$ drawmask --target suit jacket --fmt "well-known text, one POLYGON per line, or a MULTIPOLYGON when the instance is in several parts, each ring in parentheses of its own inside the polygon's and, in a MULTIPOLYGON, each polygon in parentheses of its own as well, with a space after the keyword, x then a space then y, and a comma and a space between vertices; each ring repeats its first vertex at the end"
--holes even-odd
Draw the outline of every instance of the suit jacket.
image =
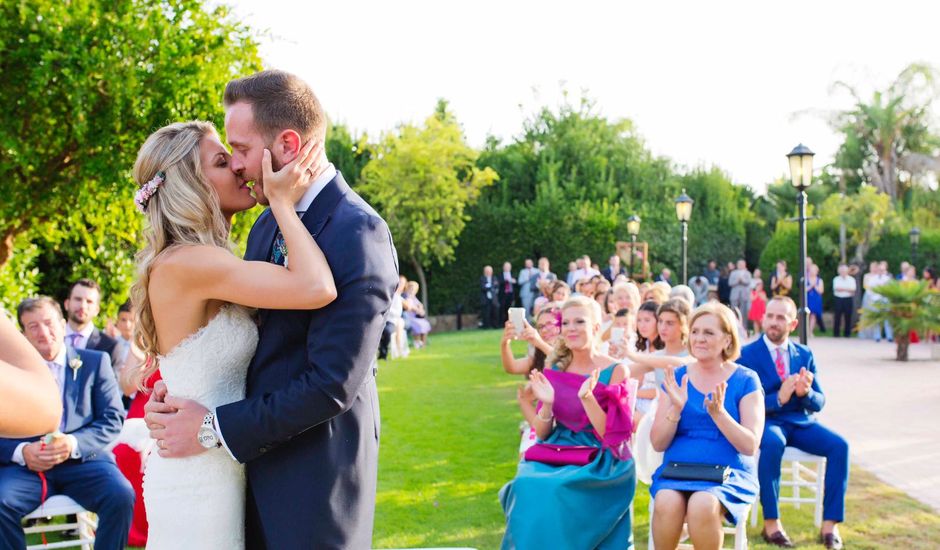
POLYGON ((85 349, 90 350, 100 351, 109 355, 112 362, 113 363, 115 359, 115 354, 118 342, 117 340, 100 331, 98 328, 94 328, 86 344, 85 349))
POLYGON ((499 284, 501 279, 494 274, 489 281, 486 276, 481 276, 480 280, 481 298, 481 306, 486 305, 488 300, 492 303, 497 303, 499 295, 499 284), (490 299, 487 298, 488 291, 490 294, 490 299))
MULTIPOLYGON (((329 261, 339 297, 321 310, 260 310, 260 342, 248 370, 246 399, 217 408, 217 418, 226 446, 240 462, 247 463, 248 483, 268 548, 371 548, 380 425, 375 369, 378 345, 398 281, 398 260, 389 230, 383 219, 348 186, 339 172, 318 195, 302 220, 329 261)), ((267 209, 257 220, 248 237, 246 260, 268 262, 278 226, 271 212, 267 209)))
POLYGON ((775 363, 762 337, 742 348, 741 357, 736 362, 758 373, 765 395, 766 418, 768 422, 789 423, 797 425, 806 425, 816 421, 815 416, 825 405, 825 396, 819 385, 813 354, 809 347, 791 342, 788 343, 789 359, 789 374, 796 374, 804 367, 814 375, 812 386, 806 396, 800 397, 795 394, 781 407, 778 403, 778 394, 782 381, 777 373, 775 363))
POLYGON ((617 276, 622 274, 626 275, 626 271, 625 267, 621 266, 618 271, 614 272, 614 270, 609 265, 600 272, 612 285, 614 280, 617 276))
POLYGON ((507 292, 507 284, 508 280, 503 272, 494 275, 497 282, 499 298, 503 299, 510 298, 515 295, 515 283, 509 283, 510 292, 507 292))
MULTIPOLYGON (((67 366, 64 373, 63 412, 65 423, 64 433, 75 436, 82 461, 102 460, 113 461, 112 455, 104 449, 116 439, 121 430, 125 414, 117 381, 114 375, 109 356, 101 352, 92 350, 77 350, 69 348, 67 352, 67 364, 76 357, 83 363, 75 372, 67 366)), ((18 439, 0 438, 0 465, 9 465, 14 451, 20 443, 38 441, 38 437, 18 439)))

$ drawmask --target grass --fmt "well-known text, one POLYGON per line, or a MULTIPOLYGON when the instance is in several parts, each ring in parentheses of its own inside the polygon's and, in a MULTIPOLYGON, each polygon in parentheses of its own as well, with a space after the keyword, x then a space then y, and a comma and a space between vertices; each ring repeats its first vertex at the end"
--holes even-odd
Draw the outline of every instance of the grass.
MULTIPOLYGON (((515 475, 521 416, 515 402, 515 389, 522 379, 504 374, 498 360, 499 331, 468 331, 432 335, 430 348, 411 352, 410 358, 381 363, 378 378, 383 422, 382 426, 376 520, 373 544, 375 548, 458 546, 489 550, 499 547, 505 522, 497 497, 498 489, 515 475)), ((859 468, 853 468, 847 500, 847 524, 841 527, 843 537, 852 549, 934 548, 940 538, 940 515, 859 468)), ((799 511, 787 505, 781 506, 788 533, 801 548, 818 548, 811 507, 804 506, 799 511)), ((645 548, 648 529, 648 487, 641 485, 636 491, 634 531, 637 548, 645 548)), ((748 530, 751 549, 775 548, 759 542, 760 527, 748 530)), ((523 353, 523 346, 515 343, 517 353, 523 353)))
MULTIPOLYGON (((470 331, 432 335, 429 348, 412 352, 411 357, 381 364, 378 379, 383 421, 382 428, 374 548, 462 546, 484 549, 499 548, 505 521, 497 497, 498 489, 515 475, 521 416, 515 402, 515 389, 522 379, 504 374, 499 362, 499 331, 470 331)), ((839 529, 850 548, 875 549, 895 547, 930 548, 940 539, 940 515, 861 469, 853 468, 847 500, 847 523, 839 529)), ((817 530, 812 523, 812 508, 805 505, 798 511, 784 504, 781 511, 789 534, 801 548, 823 548, 816 543, 817 530)), ((641 485, 636 491, 634 531, 637 548, 645 548, 648 529, 648 487, 641 485)), ((760 527, 748 530, 751 549, 775 548, 760 541, 760 527)))

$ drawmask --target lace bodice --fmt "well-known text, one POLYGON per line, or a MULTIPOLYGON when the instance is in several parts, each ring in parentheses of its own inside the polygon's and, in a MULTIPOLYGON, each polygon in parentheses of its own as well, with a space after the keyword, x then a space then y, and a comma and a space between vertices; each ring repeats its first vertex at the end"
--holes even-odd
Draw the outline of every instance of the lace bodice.
POLYGON ((171 395, 196 401, 210 409, 244 398, 247 368, 255 352, 258 340, 258 328, 246 309, 235 305, 226 305, 202 328, 185 339, 166 355, 159 358, 159 366, 162 377, 171 395))

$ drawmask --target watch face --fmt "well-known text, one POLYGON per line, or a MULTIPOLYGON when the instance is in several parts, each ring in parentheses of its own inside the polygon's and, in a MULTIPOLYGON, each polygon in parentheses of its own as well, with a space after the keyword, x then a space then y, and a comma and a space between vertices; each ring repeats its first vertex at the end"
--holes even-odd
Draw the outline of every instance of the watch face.
POLYGON ((199 430, 197 438, 200 444, 205 448, 210 449, 216 447, 218 442, 218 438, 214 431, 210 428, 203 427, 199 430))

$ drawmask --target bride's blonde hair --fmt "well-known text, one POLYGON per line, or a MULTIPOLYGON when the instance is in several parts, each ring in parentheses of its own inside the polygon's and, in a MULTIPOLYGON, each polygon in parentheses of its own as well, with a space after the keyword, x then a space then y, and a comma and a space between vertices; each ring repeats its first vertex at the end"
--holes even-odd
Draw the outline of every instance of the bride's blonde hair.
POLYGON ((135 342, 147 357, 139 374, 139 384, 143 385, 158 368, 156 357, 160 354, 156 329, 149 296, 150 273, 156 259, 166 250, 180 245, 205 245, 216 246, 230 250, 229 226, 221 212, 218 196, 204 175, 200 159, 200 144, 203 139, 218 134, 211 123, 200 121, 172 123, 160 129, 149 136, 139 151, 133 170, 133 177, 139 187, 152 180, 159 171, 164 173, 164 181, 145 205, 145 247, 137 255, 137 278, 131 289, 131 300, 136 306, 135 342))

